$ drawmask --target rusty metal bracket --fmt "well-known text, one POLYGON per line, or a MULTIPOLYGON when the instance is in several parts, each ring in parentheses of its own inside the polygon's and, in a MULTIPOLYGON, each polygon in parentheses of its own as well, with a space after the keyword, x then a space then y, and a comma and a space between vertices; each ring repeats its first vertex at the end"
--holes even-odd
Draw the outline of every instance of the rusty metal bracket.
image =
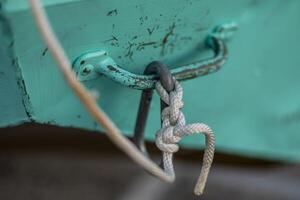
MULTIPOLYGON (((113 80, 114 81, 128 87, 141 90, 148 89, 153 89, 157 79, 156 75, 145 75, 135 74, 124 69, 118 66, 111 57, 108 56, 107 52, 103 51, 98 51, 85 54, 76 59, 73 65, 74 71, 76 72, 77 78, 81 81, 91 80, 96 78, 102 75, 113 80)), ((200 76, 203 76, 217 71, 223 66, 227 59, 228 55, 227 47, 225 40, 230 37, 235 30, 237 30, 237 25, 234 23, 228 23, 230 24, 225 24, 214 29, 213 33, 208 36, 206 40, 206 46, 214 51, 214 57, 208 59, 193 63, 170 70, 171 74, 179 81, 190 79, 200 76)))

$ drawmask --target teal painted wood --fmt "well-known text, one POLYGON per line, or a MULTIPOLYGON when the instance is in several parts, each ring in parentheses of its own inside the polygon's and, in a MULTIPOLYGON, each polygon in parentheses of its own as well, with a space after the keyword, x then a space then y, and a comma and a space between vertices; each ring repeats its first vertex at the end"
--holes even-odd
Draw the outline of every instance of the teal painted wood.
POLYGON ((15 58, 13 47, 12 31, 4 13, 0 7, 0 71, 0 111, 1 115, 0 120, 0 127, 9 125, 12 126, 24 122, 29 121, 29 117, 26 113, 26 108, 24 105, 27 100, 27 96, 23 96, 21 87, 22 87, 23 82, 19 75, 17 66, 16 65, 17 61, 15 58))
MULTIPOLYGON (((300 160, 300 138, 299 134, 300 124, 300 95, 298 91, 300 70, 297 66, 300 61, 299 53, 300 17, 300 2, 289 0, 244 0, 240 1, 182 0, 163 1, 155 0, 132 0, 121 3, 117 0, 92 0, 88 1, 69 1, 63 4, 61 0, 47 6, 47 10, 54 28, 69 56, 73 60, 87 51, 104 50, 121 66, 134 73, 141 73, 146 65, 153 60, 160 60, 170 66, 175 67, 210 56, 210 51, 205 50, 203 41, 206 36, 215 26, 228 21, 238 22, 240 29, 228 44, 229 52, 229 61, 220 72, 183 83, 185 94, 184 98, 185 104, 184 110, 188 123, 201 121, 211 126, 215 132, 217 150, 244 155, 291 161, 300 160), (162 39, 172 31, 167 43, 163 46, 162 39), (157 45, 145 45, 149 43, 157 45)), ((101 130, 89 116, 67 86, 40 37, 34 24, 30 13, 23 4, 19 9, 15 8, 17 1, 11 1, 6 4, 13 33, 15 53, 30 101, 26 104, 30 108, 32 119, 38 122, 96 130, 101 130)), ((126 135, 132 134, 140 92, 129 88, 123 87, 104 77, 98 79, 85 82, 87 88, 99 90, 100 94, 99 103, 126 135)), ((159 125, 159 101, 156 95, 153 101, 146 134, 148 139, 152 140, 159 125)), ((185 138, 181 145, 192 148, 200 148, 204 138, 196 136, 185 138)))

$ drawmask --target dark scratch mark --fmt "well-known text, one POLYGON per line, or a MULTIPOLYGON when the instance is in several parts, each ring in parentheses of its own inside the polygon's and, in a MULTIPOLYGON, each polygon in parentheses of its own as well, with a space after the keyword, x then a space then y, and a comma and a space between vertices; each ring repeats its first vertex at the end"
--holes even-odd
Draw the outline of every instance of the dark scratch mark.
POLYGON ((141 25, 143 25, 145 21, 149 20, 148 19, 148 16, 144 16, 146 17, 141 17, 139 18, 140 24, 141 25))
POLYGON ((111 65, 108 65, 107 67, 110 71, 118 73, 120 73, 120 71, 111 65))
POLYGON ((145 49, 146 46, 151 46, 157 44, 157 42, 148 42, 146 43, 142 43, 137 46, 136 50, 140 51, 144 49, 145 49))
POLYGON ((42 55, 43 56, 45 56, 48 50, 48 47, 47 47, 43 50, 42 55))
MULTIPOLYGON (((32 116, 33 113, 31 109, 29 101, 30 102, 31 102, 30 97, 27 91, 24 79, 21 77, 19 67, 17 73, 18 73, 17 77, 17 84, 19 87, 21 89, 23 98, 22 99, 22 103, 25 108, 26 115, 27 115, 30 120, 34 122, 35 121, 32 116)), ((19 65, 18 64, 18 59, 19 58, 15 57, 12 64, 15 66, 19 65)))
POLYGON ((143 17, 141 17, 139 18, 140 22, 140 25, 143 25, 144 22, 143 17))
POLYGON ((118 38, 112 35, 110 39, 104 41, 104 42, 117 41, 118 41, 118 38))
POLYGON ((147 31, 149 35, 153 35, 152 34, 154 31, 159 29, 159 25, 157 25, 151 28, 147 28, 147 31))
POLYGON ((151 28, 153 29, 147 28, 147 30, 149 35, 151 35, 154 31, 155 27, 151 28))
POLYGON ((110 42, 110 45, 115 47, 119 47, 119 44, 117 43, 112 42, 111 44, 110 42))
POLYGON ((132 47, 136 44, 128 42, 129 45, 128 46, 126 49, 127 49, 127 54, 126 52, 125 57, 127 57, 132 60, 133 53, 132 48, 132 47))
POLYGON ((112 35, 110 39, 103 41, 106 42, 112 42, 110 43, 111 45, 112 46, 119 46, 118 40, 119 42, 118 38, 112 35))
POLYGON ((174 21, 173 23, 169 28, 169 30, 162 40, 161 46, 162 46, 161 54, 162 56, 165 55, 166 47, 166 46, 168 42, 169 37, 174 34, 174 30, 176 26, 174 21))
POLYGON ((116 16, 118 14, 118 10, 116 9, 112 10, 107 13, 107 16, 116 16))

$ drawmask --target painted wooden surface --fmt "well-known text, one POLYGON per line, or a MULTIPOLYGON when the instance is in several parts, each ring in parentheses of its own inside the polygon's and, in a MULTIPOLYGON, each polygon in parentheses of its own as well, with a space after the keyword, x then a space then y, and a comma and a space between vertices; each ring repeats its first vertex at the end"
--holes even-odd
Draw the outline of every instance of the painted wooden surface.
MULTIPOLYGON (((141 73, 145 65, 154 60, 161 60, 172 68, 211 55, 203 47, 203 39, 215 26, 228 21, 233 21, 239 24, 240 29, 229 43, 229 61, 222 70, 212 75, 189 81, 183 82, 185 107, 188 122, 204 122, 211 126, 215 132, 217 141, 217 150, 272 159, 293 160, 300 160, 300 140, 299 131, 300 125, 299 82, 300 69, 297 65, 300 61, 299 53, 300 17, 300 2, 291 0, 244 0, 240 1, 180 0, 167 1, 151 0, 132 0, 122 3, 116 0, 92 0, 88 1, 46 1, 48 14, 56 32, 71 60, 75 60, 80 54, 97 49, 107 51, 120 66, 133 72, 141 73), (161 42, 169 32, 173 32, 166 43, 161 42)), ((102 130, 90 117, 69 89, 56 67, 33 22, 31 14, 27 9, 26 4, 13 0, 5 4, 14 40, 13 47, 18 69, 23 77, 26 94, 30 99, 25 105, 29 116, 36 122, 95 130, 102 130)), ((99 103, 125 134, 130 135, 133 129, 139 98, 140 91, 133 90, 114 83, 103 76, 96 80, 85 82, 86 87, 100 91, 99 103)), ((159 125, 159 101, 156 95, 152 106, 147 131, 147 138, 152 140, 159 125)), ((204 143, 202 136, 184 138, 182 144, 188 147, 199 148, 204 143)), ((9 97, 7 101, 18 98, 9 97)), ((9 68, 9 62, 3 68, 9 68)))
POLYGON ((13 44, 12 31, 8 22, 5 15, 1 11, 0 7, 0 68, 0 115, 1 113, 0 122, 0 126, 12 126, 29 120, 26 113, 26 109, 24 105, 26 100, 26 96, 23 96, 22 88, 23 82, 19 75, 16 61, 13 48, 13 44))

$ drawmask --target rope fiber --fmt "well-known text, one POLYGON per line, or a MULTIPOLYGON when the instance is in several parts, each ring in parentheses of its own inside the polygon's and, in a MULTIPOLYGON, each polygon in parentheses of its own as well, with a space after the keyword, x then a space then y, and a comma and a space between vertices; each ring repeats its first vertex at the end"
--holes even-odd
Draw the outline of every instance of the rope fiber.
POLYGON ((183 136, 187 136, 196 133, 203 133, 205 136, 206 146, 203 158, 203 163, 200 175, 196 184, 194 191, 195 195, 201 195, 203 192, 211 165, 213 160, 214 152, 214 146, 215 140, 214 135, 211 129, 206 125, 201 123, 197 123, 186 125, 185 118, 181 110, 184 104, 182 100, 183 96, 183 90, 181 86, 178 81, 174 77, 175 89, 169 93, 164 89, 160 82, 156 82, 156 90, 161 99, 165 102, 168 106, 162 110, 162 127, 156 134, 156 144, 159 149, 163 152, 163 166, 166 173, 170 176, 175 178, 173 163, 173 154, 179 150, 179 146, 177 144, 183 136))

